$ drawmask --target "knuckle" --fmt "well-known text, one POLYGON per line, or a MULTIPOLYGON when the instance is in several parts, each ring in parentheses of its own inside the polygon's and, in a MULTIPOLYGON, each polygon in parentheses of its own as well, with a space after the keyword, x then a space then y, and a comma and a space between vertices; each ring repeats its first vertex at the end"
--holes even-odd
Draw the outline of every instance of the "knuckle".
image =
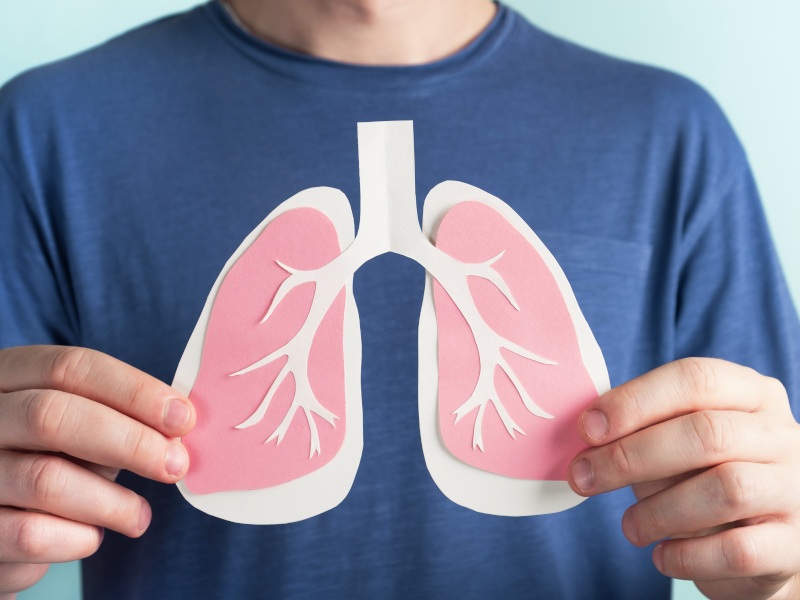
POLYGON ((14 539, 13 543, 16 550, 19 555, 29 562, 41 562, 47 551, 48 545, 45 530, 42 524, 39 520, 28 515, 24 515, 17 519, 14 528, 14 539))
POLYGON ((48 565, 36 564, 4 563, 0 565, 0 594, 14 594, 30 588, 42 578, 48 569, 48 565))
POLYGON ((690 579, 694 571, 696 559, 695 553, 692 543, 679 543, 672 554, 673 558, 671 573, 673 577, 683 579, 690 579))
POLYGON ((649 412, 647 402, 643 394, 643 390, 638 388, 634 385, 625 385, 618 388, 616 393, 618 394, 616 399, 621 406, 624 407, 624 412, 628 419, 635 423, 642 423, 647 417, 649 412))
POLYGON ((610 446, 611 459, 611 463, 616 472, 624 478, 632 476, 636 474, 638 470, 639 460, 638 453, 634 444, 627 438, 622 438, 610 446))
POLYGON ((716 387, 717 373, 712 361, 706 359, 694 358, 684 358, 676 362, 682 379, 685 383, 691 395, 695 398, 713 399, 716 387))
POLYGON ((146 382, 143 380, 137 380, 132 382, 129 386, 126 386, 124 396, 121 400, 121 403, 124 408, 123 410, 128 414, 134 414, 142 403, 141 401, 144 396, 144 391, 146 387, 146 382))
POLYGON ((128 492, 112 500, 100 502, 97 511, 97 513, 104 522, 122 527, 128 529, 132 526, 138 523, 139 510, 141 506, 134 493, 128 492))
POLYGON ((61 460, 55 457, 45 456, 38 456, 29 462, 27 478, 29 493, 39 504, 46 506, 56 504, 63 496, 68 484, 68 475, 61 460))
POLYGON ((101 526, 114 528, 118 526, 129 527, 131 523, 135 523, 138 516, 135 507, 139 506, 136 494, 125 488, 115 485, 110 488, 106 486, 97 489, 92 496, 92 501, 91 511, 101 526))
POLYGON ((53 351, 50 360, 45 363, 46 372, 44 380, 50 382, 53 388, 65 390, 74 389, 85 375, 85 366, 89 360, 89 350, 82 348, 81 347, 60 347, 53 351))
POLYGON ((721 542, 721 551, 726 564, 731 572, 744 575, 752 573, 759 563, 760 557, 758 546, 744 528, 730 530, 728 535, 724 537, 721 542))
POLYGON ((766 376, 764 377, 766 384, 770 391, 769 397, 774 399, 779 404, 782 406, 789 406, 789 398, 787 389, 783 383, 783 382, 778 379, 773 377, 766 376))
POLYGON ((730 417, 718 411, 699 411, 690 416, 689 421, 692 437, 699 450, 708 456, 715 457, 728 455, 737 445, 737 430, 730 417))
POLYGON ((152 438, 148 433, 144 426, 137 424, 133 424, 128 428, 124 438, 122 448, 124 456, 132 462, 139 463, 152 459, 152 455, 154 451, 154 446, 152 438))
POLYGON ((755 484, 752 479, 746 476, 739 467, 731 463, 727 463, 719 466, 715 470, 715 477, 719 491, 719 499, 722 504, 732 510, 738 513, 749 506, 757 496, 757 492, 755 484))
POLYGON ((52 442, 59 439, 66 425, 69 405, 68 398, 60 392, 53 390, 41 390, 30 395, 25 416, 28 430, 33 437, 44 442, 52 442))
POLYGON ((631 542, 638 546, 646 545, 647 541, 651 535, 647 523, 649 518, 641 513, 648 511, 639 503, 637 503, 628 510, 627 516, 630 520, 632 524, 632 531, 636 538, 631 542))
POLYGON ((667 524, 667 517, 663 507, 660 502, 651 502, 647 508, 636 512, 641 514, 635 517, 643 543, 649 543, 665 536, 667 524))

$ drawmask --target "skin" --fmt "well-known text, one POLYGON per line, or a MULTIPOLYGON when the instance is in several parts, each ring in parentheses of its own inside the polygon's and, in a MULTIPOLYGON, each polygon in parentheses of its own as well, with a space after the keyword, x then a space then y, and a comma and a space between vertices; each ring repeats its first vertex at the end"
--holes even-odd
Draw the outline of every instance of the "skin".
POLYGON ((653 551, 653 561, 658 570, 670 577, 693 580, 707 597, 721 600, 800 599, 800 427, 793 417, 785 389, 780 382, 744 367, 720 360, 692 358, 670 363, 609 391, 593 403, 579 418, 579 433, 592 448, 576 456, 570 467, 570 484, 579 495, 592 496, 632 485, 637 501, 623 516, 621 527, 629 542, 642 547, 658 542, 653 551))
POLYGON ((252 33, 274 44, 306 54, 335 61, 365 65, 410 65, 431 62, 453 54, 465 46, 487 26, 496 12, 495 4, 487 0, 332 0, 229 0, 229 4, 241 21, 252 33))
POLYGON ((131 537, 140 537, 150 524, 151 510, 145 499, 113 482, 122 468, 159 482, 174 483, 182 478, 188 467, 188 454, 176 437, 187 434, 196 423, 193 406, 166 384, 105 354, 86 349, 49 346, 30 346, 0 350, 0 599, 15 598, 14 592, 30 587, 44 575, 49 564, 85 558, 98 550, 105 527, 131 537))
MULTIPOLYGON (((586 497, 632 485, 638 502, 626 512, 621 525, 629 540, 640 547, 664 539, 653 552, 653 561, 664 575, 693 580, 708 597, 728 600, 799 598, 800 547, 800 427, 791 415, 785 390, 778 382, 739 365, 707 359, 684 359, 652 371, 601 396, 580 418, 579 431, 591 448, 577 456, 571 466, 571 486, 586 497)), ((0 600, 8 600, 43 577, 49 563, 69 561, 89 556, 99 548, 104 527, 135 538, 144 534, 152 513, 144 499, 113 482, 121 468, 166 484, 178 482, 188 469, 188 456, 177 438, 190 432, 196 420, 194 408, 171 387, 128 365, 93 350, 47 346, 0 349, 0 600)), ((323 58, 358 64, 410 65, 430 62, 452 54, 473 40, 494 16, 495 6, 486 0, 232 0, 232 7, 248 29, 274 44, 323 58)))

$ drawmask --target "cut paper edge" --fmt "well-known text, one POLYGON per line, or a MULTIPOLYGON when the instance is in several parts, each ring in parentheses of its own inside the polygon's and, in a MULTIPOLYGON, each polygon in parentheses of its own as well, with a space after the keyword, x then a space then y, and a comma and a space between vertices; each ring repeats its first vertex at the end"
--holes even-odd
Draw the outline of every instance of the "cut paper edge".
MULTIPOLYGON (((433 277, 427 272, 419 326, 419 407, 420 429, 424 457, 431 476, 444 495, 457 504, 482 513, 507 516, 527 516, 562 511, 580 504, 585 498, 576 494, 566 481, 516 479, 477 468, 463 462, 450 452, 441 436, 438 405, 438 340, 436 314, 433 296, 433 277)), ((566 276, 554 257, 523 219, 502 200, 478 188, 462 182, 444 181, 429 191, 424 204, 422 230, 425 237, 434 242, 439 225, 449 210, 464 201, 478 201, 498 211, 535 249, 546 263, 556 282, 566 305, 577 334, 581 358, 599 396, 611 387, 602 353, 582 313, 566 276)))
MULTIPOLYGON (((198 494, 190 491, 184 481, 178 482, 177 487, 189 503, 207 514, 236 523, 249 524, 280 524, 294 522, 315 516, 339 505, 350 491, 361 457, 363 441, 361 391, 360 387, 362 351, 358 313, 352 291, 352 277, 347 283, 343 331, 347 433, 339 450, 330 462, 316 471, 289 482, 272 487, 253 490, 239 490, 198 494)), ((291 210, 299 208, 314 208, 325 214, 336 228, 340 248, 345 251, 354 240, 354 221, 348 200, 340 190, 327 187, 317 187, 304 190, 285 201, 269 214, 244 240, 226 263, 216 279, 178 365, 172 386, 186 397, 190 394, 199 373, 205 336, 214 301, 225 277, 236 262, 275 218, 291 210)))

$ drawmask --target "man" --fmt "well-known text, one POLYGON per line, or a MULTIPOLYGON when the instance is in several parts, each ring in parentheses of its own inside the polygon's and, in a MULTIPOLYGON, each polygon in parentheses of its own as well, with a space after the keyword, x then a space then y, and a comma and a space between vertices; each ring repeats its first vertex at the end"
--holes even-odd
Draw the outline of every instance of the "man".
POLYGON ((670 576, 693 579, 710 598, 800 598, 800 518, 800 428, 795 419, 800 407, 800 328, 773 252, 745 156, 720 111, 697 86, 672 75, 592 54, 536 30, 511 10, 485 1, 239 0, 227 7, 217 1, 145 27, 82 55, 29 73, 9 84, 0 95, 0 254, 3 275, 0 296, 0 411, 0 590, 11 593, 38 581, 49 563, 84 558, 84 590, 87 598, 284 597, 416 597, 667 598, 670 576), (188 469, 188 456, 176 438, 190 432, 197 418, 190 404, 158 379, 168 382, 214 277, 239 241, 277 204, 305 187, 324 184, 344 190, 357 212, 356 122, 413 119, 419 198, 445 178, 470 182, 504 199, 529 223, 560 260, 603 350, 615 388, 594 402, 576 425, 590 448, 572 461, 570 485, 593 499, 563 514, 523 519, 488 517, 456 506, 442 497, 425 472, 417 436, 415 326, 421 293, 421 268, 393 255, 366 264, 355 281, 363 338, 364 455, 356 482, 343 505, 314 519, 286 526, 246 527, 215 520, 191 508, 172 486, 188 469))

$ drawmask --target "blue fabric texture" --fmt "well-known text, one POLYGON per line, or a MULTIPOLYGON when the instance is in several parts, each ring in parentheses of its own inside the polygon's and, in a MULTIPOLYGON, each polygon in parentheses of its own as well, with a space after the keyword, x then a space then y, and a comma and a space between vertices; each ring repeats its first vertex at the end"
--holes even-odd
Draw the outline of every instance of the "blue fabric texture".
MULTIPOLYGON (((418 202, 439 181, 454 179, 476 185, 509 203, 543 239, 563 267, 607 360, 613 385, 679 357, 697 355, 726 358, 780 378, 788 388, 796 416, 800 410, 800 327, 779 267, 745 155, 720 109, 700 87, 676 75, 598 55, 551 36, 502 5, 490 26, 459 54, 425 66, 368 68, 315 59, 270 46, 240 30, 218 3, 213 2, 128 33, 84 54, 26 73, 4 87, 0 100, 0 344, 63 343, 99 349, 169 382, 217 273, 245 235, 282 201, 306 187, 325 185, 344 190, 358 219, 357 121, 414 120, 418 202)), ((669 598, 669 582, 651 565, 651 549, 637 549, 623 539, 619 519, 634 499, 629 490, 603 495, 559 515, 508 519, 478 514, 449 502, 426 472, 418 433, 416 328, 424 283, 423 269, 400 256, 386 255, 367 263, 354 278, 363 338, 364 455, 353 489, 341 506, 316 518, 285 526, 241 526, 208 517, 184 502, 176 488, 128 475, 119 478, 153 504, 153 525, 143 538, 133 541, 109 531, 99 553, 84 562, 84 586, 87 599, 192 598, 484 598, 600 599, 669 598)))

